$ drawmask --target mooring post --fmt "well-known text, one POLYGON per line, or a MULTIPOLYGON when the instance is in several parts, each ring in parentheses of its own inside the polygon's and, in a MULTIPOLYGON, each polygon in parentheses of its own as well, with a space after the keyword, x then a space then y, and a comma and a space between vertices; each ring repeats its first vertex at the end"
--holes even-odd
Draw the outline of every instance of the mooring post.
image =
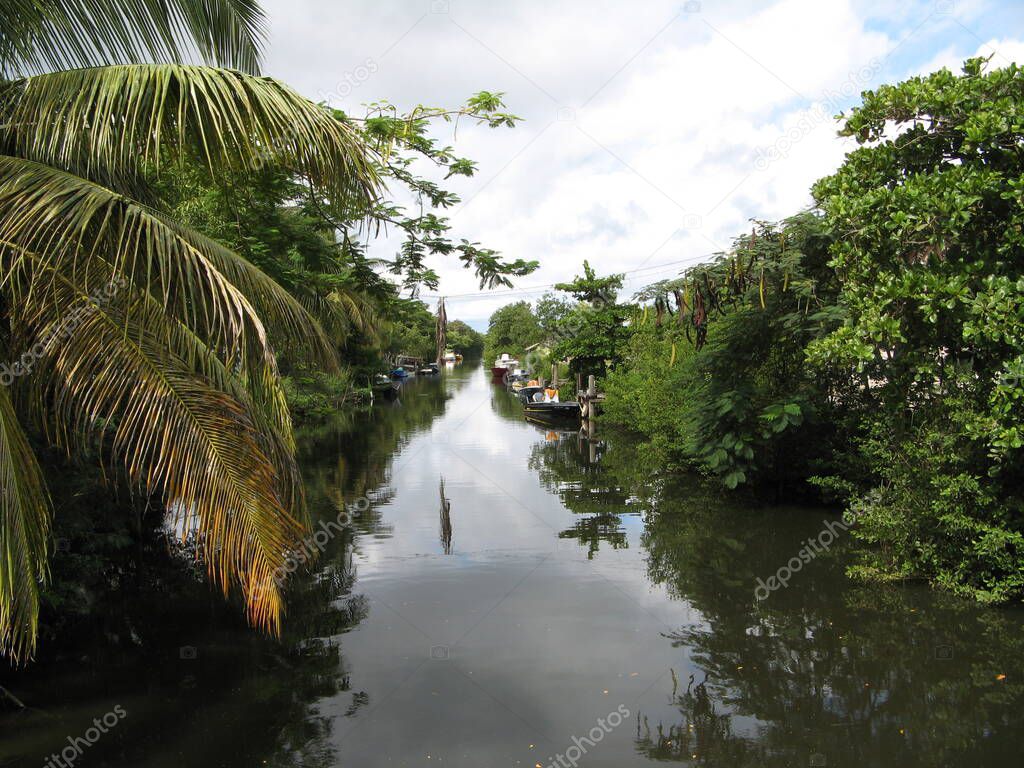
POLYGON ((588 379, 588 383, 587 394, 590 399, 596 396, 596 379, 594 375, 589 375, 588 379))

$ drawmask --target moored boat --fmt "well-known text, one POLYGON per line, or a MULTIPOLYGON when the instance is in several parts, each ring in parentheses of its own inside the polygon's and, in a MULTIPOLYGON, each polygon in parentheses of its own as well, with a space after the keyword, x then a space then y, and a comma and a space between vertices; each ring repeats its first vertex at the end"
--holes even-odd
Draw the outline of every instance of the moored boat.
POLYGON ((516 359, 511 357, 508 353, 502 353, 495 361, 491 369, 492 375, 495 380, 503 380, 510 372, 514 372, 518 367, 520 363, 516 359))
POLYGON ((534 396, 538 393, 543 393, 545 388, 538 385, 524 385, 516 391, 521 403, 525 405, 533 401, 534 396))
POLYGON ((581 410, 578 402, 534 402, 530 401, 524 404, 524 414, 527 419, 546 421, 570 421, 577 422, 581 420, 581 410))
POLYGON ((371 391, 375 397, 391 398, 397 395, 400 387, 398 380, 392 380, 390 376, 385 374, 378 374, 375 378, 371 386, 371 391))

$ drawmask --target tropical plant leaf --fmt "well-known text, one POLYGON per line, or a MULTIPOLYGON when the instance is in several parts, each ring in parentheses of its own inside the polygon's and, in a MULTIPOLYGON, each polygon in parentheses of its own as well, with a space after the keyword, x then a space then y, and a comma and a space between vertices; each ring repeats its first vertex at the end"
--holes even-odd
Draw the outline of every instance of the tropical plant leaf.
POLYGON ((7 0, 0 21, 0 76, 7 78, 23 74, 117 63, 135 63, 148 60, 167 62, 185 61, 196 57, 207 64, 231 67, 254 73, 258 72, 264 34, 264 15, 256 0, 90 0, 86 2, 68 2, 64 0, 7 0))
POLYGON ((29 77, 11 85, 4 116, 13 154, 65 169, 78 169, 90 178, 136 177, 169 161, 197 160, 213 170, 230 166, 253 172, 268 165, 298 173, 339 208, 370 205, 380 184, 363 142, 351 127, 274 79, 250 76, 237 71, 195 66, 143 64, 88 68, 29 77))
MULTIPOLYGON (((12 274, 25 253, 40 254, 58 271, 74 271, 95 257, 104 259, 131 284, 149 291, 172 313, 203 336, 226 359, 248 352, 269 359, 264 319, 297 351, 304 350, 331 369, 337 364, 334 348, 317 321, 283 288, 249 262, 223 246, 181 226, 166 217, 98 185, 41 164, 0 155, 0 256, 12 250, 10 259, 2 262, 4 281, 18 288, 12 274)), ((24 290, 44 290, 42 284, 23 279, 24 290)))
MULTIPOLYGON (((267 432, 245 399, 217 387, 218 382, 198 374, 176 351, 155 323, 139 323, 148 314, 139 293, 128 288, 101 303, 66 276, 54 274, 46 301, 33 301, 22 321, 34 328, 45 350, 31 374, 36 378, 34 405, 52 425, 52 438, 70 448, 96 438, 121 462, 133 484, 160 495, 182 536, 195 532, 212 580, 228 593, 233 585, 241 589, 252 624, 277 632, 283 608, 280 589, 287 552, 294 549, 306 528, 303 510, 288 507, 301 497, 293 458, 277 466, 267 446, 267 432)), ((275 451, 277 459, 288 451, 275 451)))
POLYGON ((39 588, 48 575, 47 556, 51 514, 49 499, 41 471, 16 415, 6 382, 0 385, 0 653, 17 662, 23 662, 32 656, 36 644, 39 607, 39 588))

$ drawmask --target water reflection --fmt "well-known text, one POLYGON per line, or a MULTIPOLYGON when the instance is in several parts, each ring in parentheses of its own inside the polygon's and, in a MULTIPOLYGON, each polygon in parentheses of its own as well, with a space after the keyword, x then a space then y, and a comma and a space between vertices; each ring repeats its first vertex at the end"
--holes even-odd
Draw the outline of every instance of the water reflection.
POLYGON ((442 550, 445 555, 452 555, 452 534, 453 536, 451 517, 451 501, 446 498, 445 491, 444 478, 442 477, 440 481, 439 496, 440 494, 440 539, 442 546, 442 550))
POLYGON ((132 615, 144 618, 147 644, 110 651, 109 637, 84 648, 82 656, 30 669, 17 675, 7 670, 0 683, 13 686, 31 707, 28 711, 0 712, 0 765, 41 765, 68 745, 67 739, 82 732, 117 703, 129 714, 124 723, 91 746, 80 762, 89 766, 267 765, 281 768, 334 766, 339 755, 332 740, 339 718, 318 708, 318 701, 346 698, 340 718, 353 719, 372 704, 369 692, 353 686, 350 662, 341 651, 341 638, 368 617, 370 605, 366 597, 353 591, 357 577, 355 559, 361 537, 387 537, 391 529, 380 511, 393 497, 390 469, 395 451, 442 414, 449 395, 435 382, 415 383, 384 411, 348 412, 297 435, 313 522, 348 520, 317 547, 318 558, 288 582, 288 612, 281 641, 263 637, 244 626, 239 605, 226 605, 202 586, 172 585, 166 600, 149 610, 132 608, 132 615))
POLYGON ((526 425, 516 400, 488 383, 483 371, 456 370, 441 380, 410 382, 397 400, 301 434, 301 456, 314 523, 345 521, 318 547, 319 559, 291 582, 284 642, 278 645, 226 620, 217 598, 188 614, 166 605, 170 624, 190 628, 132 660, 89 658, 19 683, 18 694, 43 704, 54 723, 32 714, 4 718, 0 764, 30 764, 118 700, 129 711, 132 724, 98 745, 88 764, 126 766, 217 765, 221 766, 544 765, 618 705, 628 706, 632 718, 587 754, 584 765, 648 765, 653 761, 712 766, 1017 766, 1022 753, 1024 617, 1020 610, 985 610, 917 586, 862 587, 845 580, 846 542, 841 540, 794 575, 789 586, 758 602, 753 587, 792 557, 829 517, 828 511, 760 507, 689 477, 669 481, 652 473, 625 437, 600 429, 590 436, 526 425), (177 645, 196 645, 197 658, 179 659, 177 645))
MULTIPOLYGON (((1024 693, 1024 617, 1019 609, 989 610, 916 586, 869 587, 850 583, 842 572, 848 555, 842 544, 804 567, 789 586, 759 603, 752 594, 757 579, 772 573, 801 548, 820 516, 806 510, 764 509, 737 510, 733 500, 693 480, 651 486, 642 540, 649 578, 698 610, 704 620, 664 633, 664 639, 699 667, 683 687, 675 681, 667 700, 678 710, 678 719, 651 722, 641 714, 636 739, 637 751, 650 758, 702 765, 761 766, 829 765, 916 766, 1019 764, 1024 720, 1020 707, 1024 693)), ((604 483, 610 495, 619 495, 624 484, 604 462, 602 481, 590 478, 592 493, 604 483)))

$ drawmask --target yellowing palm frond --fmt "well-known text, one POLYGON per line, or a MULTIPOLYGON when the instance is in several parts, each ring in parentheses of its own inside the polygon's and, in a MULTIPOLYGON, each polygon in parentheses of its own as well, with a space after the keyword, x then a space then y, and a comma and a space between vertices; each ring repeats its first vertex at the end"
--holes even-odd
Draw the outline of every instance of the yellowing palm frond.
MULTIPOLYGON (((293 353, 297 350, 331 368, 337 365, 334 344, 316 317, 272 279, 236 253, 160 214, 149 183, 162 164, 200 161, 212 171, 274 167, 300 177, 335 210, 365 210, 381 184, 359 136, 351 127, 275 80, 247 74, 258 70, 262 16, 254 0, 9 0, 0 19, 0 345, 9 361, 32 349, 35 362, 19 381, 15 403, 9 389, 0 389, 0 653, 22 661, 35 650, 40 584, 46 575, 50 515, 43 477, 16 416, 33 418, 53 441, 68 448, 98 440, 138 487, 161 496, 183 532, 195 533, 213 580, 225 590, 240 587, 251 622, 276 632, 283 609, 279 580, 286 558, 307 527, 290 420, 267 328, 293 353), (235 70, 175 64, 180 58, 234 66, 235 70)), ((318 298, 325 319, 358 326, 368 320, 370 307, 341 292, 318 298)))
POLYGON ((227 593, 232 585, 240 587, 253 623, 276 632, 282 612, 279 578, 288 552, 294 549, 305 529, 294 462, 286 448, 267 450, 272 433, 242 397, 235 397, 198 372, 169 342, 169 328, 162 331, 157 323, 138 323, 148 313, 139 294, 126 287, 99 304, 70 279, 57 273, 51 282, 46 300, 33 301, 22 321, 36 330, 36 340, 50 340, 46 354, 32 374, 36 379, 34 404, 53 425, 51 432, 58 443, 71 445, 90 438, 102 439, 138 486, 162 495, 181 532, 197 532, 202 553, 214 581, 227 593))

